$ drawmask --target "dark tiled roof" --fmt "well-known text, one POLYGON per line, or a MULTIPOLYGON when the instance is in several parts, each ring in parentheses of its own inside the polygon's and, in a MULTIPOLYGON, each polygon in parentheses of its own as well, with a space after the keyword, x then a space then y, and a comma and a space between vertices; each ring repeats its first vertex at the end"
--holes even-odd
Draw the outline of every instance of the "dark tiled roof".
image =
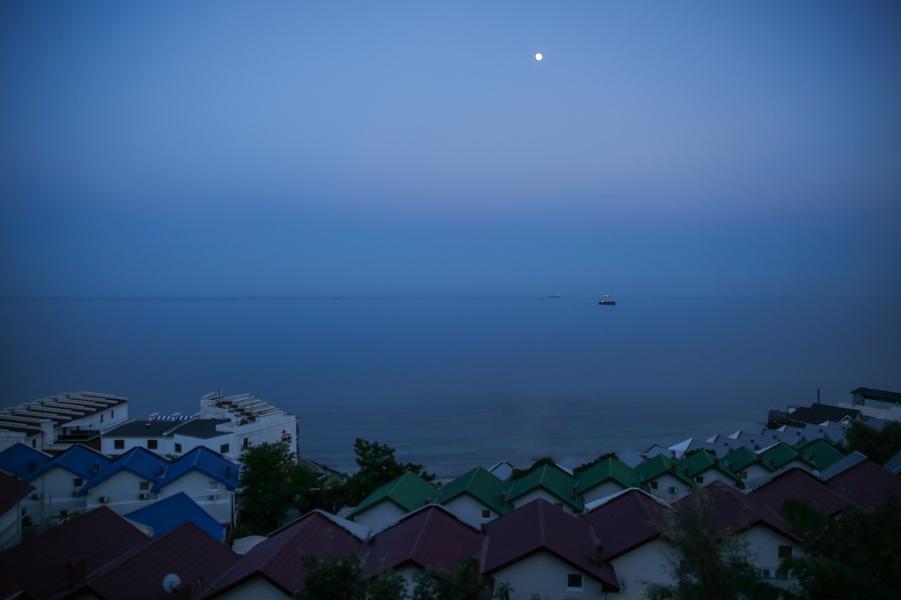
POLYGON ((846 408, 824 404, 818 404, 814 403, 809 407, 798 407, 787 416, 792 421, 814 424, 818 424, 827 421, 841 421, 844 417, 849 416, 855 419, 859 414, 860 410, 846 408))
POLYGON ((315 512, 307 515, 255 546, 214 584, 212 595, 216 595, 254 576, 260 576, 268 580, 288 594, 293 595, 302 590, 306 577, 303 562, 304 557, 312 555, 324 560, 346 557, 350 555, 363 556, 368 546, 343 528, 321 514, 315 512))
POLYGON ((165 592, 162 586, 163 577, 171 573, 178 575, 182 585, 177 589, 186 597, 194 597, 238 560, 238 556, 223 544, 217 542, 192 523, 187 523, 137 550, 127 554, 91 577, 85 587, 102 598, 163 599, 183 596, 165 592))
POLYGON ((601 583, 605 591, 619 591, 619 584, 611 564, 599 560, 599 544, 590 524, 539 498, 488 524, 485 529, 482 557, 482 572, 491 573, 541 551, 545 551, 581 570, 601 583))
POLYGON ((370 552, 365 561, 363 572, 365 578, 373 577, 387 570, 411 564, 422 569, 450 573, 466 558, 478 558, 481 546, 481 534, 459 520, 440 506, 430 505, 410 514, 390 527, 382 531, 372 538, 370 552))
POLYGON ((127 518, 152 528, 154 538, 158 538, 188 522, 192 523, 204 531, 219 542, 225 542, 225 528, 220 524, 208 513, 183 492, 179 493, 160 500, 126 515, 127 518))
POLYGON ((4 514, 9 510, 16 506, 19 502, 35 489, 31 486, 22 482, 12 476, 0 473, 0 515, 4 514))
POLYGON ((27 539, 19 545, 0 553, 0 581, 7 581, 33 598, 47 598, 73 589, 89 575, 112 560, 147 543, 149 538, 133 525, 106 507, 100 507, 54 528, 41 535, 27 539))
POLYGON ((876 507, 882 505, 891 498, 901 499, 901 479, 891 474, 875 462, 868 460, 860 463, 832 477, 828 482, 828 486, 833 490, 845 496, 861 506, 866 507, 876 507))
POLYGON ((864 396, 864 398, 868 398, 898 403, 901 403, 901 393, 873 388, 859 387, 851 391, 852 394, 864 396))
POLYGON ((601 544, 603 559, 609 560, 660 536, 664 529, 669 508, 642 491, 632 489, 623 493, 582 516, 583 520, 592 526, 601 544))
POLYGON ((831 489, 822 481, 800 468, 794 468, 781 473, 751 493, 750 497, 760 504, 768 506, 777 511, 781 511, 782 505, 789 500, 796 500, 809 502, 825 516, 830 516, 839 512, 846 504, 845 499, 831 489))
POLYGON ((155 419, 151 420, 135 420, 127 422, 103 433, 104 438, 146 437, 156 437, 163 436, 170 431, 179 427, 184 422, 173 421, 169 421, 161 419, 155 419))
POLYGON ((175 429, 174 434, 201 439, 207 439, 229 434, 229 432, 216 430, 216 426, 222 424, 231 422, 229 419, 193 419, 182 424, 175 429))
POLYGON ((678 509, 685 509, 694 505, 700 508, 715 527, 724 533, 736 534, 746 530, 757 524, 762 524, 790 538, 795 538, 780 514, 771 507, 758 503, 755 499, 719 480, 707 486, 697 489, 694 493, 679 500, 673 505, 678 509))

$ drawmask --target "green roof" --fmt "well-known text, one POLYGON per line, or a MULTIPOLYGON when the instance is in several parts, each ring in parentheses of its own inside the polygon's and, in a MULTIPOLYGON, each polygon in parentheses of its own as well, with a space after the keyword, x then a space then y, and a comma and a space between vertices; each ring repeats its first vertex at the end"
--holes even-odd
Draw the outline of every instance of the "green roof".
POLYGON ((685 456, 680 463, 680 471, 687 477, 692 478, 712 468, 717 470, 736 482, 742 484, 740 477, 718 459, 711 452, 701 449, 685 456))
POLYGON ((667 456, 661 454, 647 460, 635 467, 635 471, 638 476, 641 483, 647 483, 667 473, 677 478, 690 485, 693 485, 691 481, 684 476, 679 470, 677 461, 667 456))
POLYGON ((582 497, 575 494, 575 479, 557 466, 547 464, 533 470, 519 478, 511 481, 507 490, 506 499, 512 501, 528 493, 540 488, 548 492, 578 512, 582 512, 583 504, 582 497))
POLYGON ((800 453, 803 460, 815 468, 819 470, 827 468, 845 456, 844 454, 824 439, 816 439, 800 443, 794 447, 800 453))
POLYGON ((408 471, 399 477, 378 488, 361 501, 347 516, 351 519, 368 509, 384 501, 390 501, 406 512, 410 512, 424 505, 437 494, 438 490, 435 486, 423 479, 412 471, 408 471))
POLYGON ((639 486, 639 479, 634 470, 615 457, 607 457, 595 463, 588 468, 581 471, 576 475, 576 488, 579 493, 583 493, 597 486, 610 480, 614 481, 624 488, 635 487, 639 486))
MULTIPOLYGON (((723 461, 733 472, 738 472, 757 462, 758 456, 754 451, 746 447, 740 447, 731 451, 723 457, 723 461)), ((771 471, 772 469, 769 465, 761 463, 761 466, 771 471)))
POLYGON ((798 452, 786 443, 782 442, 778 442, 772 446, 758 453, 761 464, 772 469, 777 469, 781 468, 793 460, 799 457, 798 452))
POLYGON ((460 476, 443 486, 434 500, 436 504, 444 504, 463 494, 467 494, 502 515, 510 509, 503 504, 503 494, 506 484, 484 468, 478 467, 460 476))

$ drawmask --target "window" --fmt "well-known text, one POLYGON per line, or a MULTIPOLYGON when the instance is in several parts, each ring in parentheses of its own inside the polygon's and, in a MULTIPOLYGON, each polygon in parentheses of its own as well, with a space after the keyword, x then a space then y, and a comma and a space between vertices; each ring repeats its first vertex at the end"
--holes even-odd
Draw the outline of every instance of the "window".
POLYGON ((110 417, 111 419, 114 418, 114 410, 111 410, 110 417))
POLYGON ((744 470, 740 472, 740 478, 743 479, 747 479, 748 475, 748 474, 747 470, 744 470))
POLYGON ((244 438, 242 442, 242 448, 246 449, 246 448, 250 447, 250 439, 248 438, 244 438))
POLYGON ((229 451, 229 444, 225 443, 227 444, 221 444, 220 447, 220 454, 227 454, 229 451))
POLYGON ((649 485, 652 490, 657 490, 658 488, 658 481, 654 480, 655 481, 651 481, 649 485))
POLYGON ((209 484, 209 490, 212 494, 219 491, 219 482, 217 481, 210 481, 209 484))
POLYGON ((114 449, 124 449, 124 440, 122 439, 118 439, 114 440, 114 449))
POLYGON ((677 488, 674 486, 670 486, 669 489, 669 493, 672 495, 676 495, 678 492, 677 488))
POLYGON ((102 423, 104 420, 104 416, 102 412, 100 415, 100 422, 102 423))
POLYGON ((181 453, 182 451, 182 445, 179 443, 175 443, 175 452, 177 453, 181 453))
POLYGON ((33 438, 31 442, 32 448, 36 448, 36 440, 34 439, 33 438))
POLYGON ((489 520, 491 516, 491 511, 488 509, 482 509, 481 512, 481 516, 482 520, 489 520))
POLYGON ((696 475, 694 479, 695 483, 699 484, 703 484, 704 480, 704 477, 701 475, 696 475))
POLYGON ((792 557, 792 546, 788 545, 780 545, 778 548, 778 557, 781 559, 787 559, 792 557))
POLYGON ((139 484, 139 490, 142 491, 149 491, 150 487, 150 483, 146 481, 141 481, 139 484))
POLYGON ((157 449, 158 447, 158 441, 154 439, 151 439, 147 440, 147 448, 153 450, 157 449))
POLYGON ((567 575, 567 591, 582 591, 583 587, 582 575, 571 573, 567 575))
MULTIPOLYGON (((81 478, 73 478, 73 487, 79 487, 83 485, 85 481, 81 478)), ((780 548, 780 553, 781 551, 781 546, 780 548)))

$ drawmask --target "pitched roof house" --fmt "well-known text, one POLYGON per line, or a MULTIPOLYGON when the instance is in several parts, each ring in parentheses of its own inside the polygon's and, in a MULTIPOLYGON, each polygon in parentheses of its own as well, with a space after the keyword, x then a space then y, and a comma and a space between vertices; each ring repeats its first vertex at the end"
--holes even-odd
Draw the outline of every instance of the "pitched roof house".
POLYGON ((631 487, 637 487, 640 483, 639 478, 635 471, 623 463, 615 455, 603 457, 587 467, 576 472, 576 492, 582 495, 584 503, 590 502, 618 492, 631 487))
POLYGON ((438 494, 438 490, 435 486, 412 471, 409 471, 376 489, 365 498, 348 514, 346 518, 362 523, 375 531, 399 519, 404 515, 423 506, 438 494))
POLYGON ((469 524, 478 527, 481 523, 490 521, 507 512, 512 508, 504 503, 504 492, 506 484, 484 468, 478 467, 467 472, 441 487, 437 495, 431 502, 443 505, 452 513, 469 524))
POLYGON ((665 455, 657 455, 638 465, 635 470, 640 482, 640 486, 654 495, 665 499, 669 501, 673 501, 688 494, 694 486, 693 482, 680 471, 678 461, 665 455))
POLYGON ((683 475, 697 485, 706 485, 715 481, 729 482, 739 487, 744 487, 741 478, 712 453, 705 450, 699 450, 688 454, 679 462, 679 469, 683 475))
POLYGON ((129 519, 150 527, 152 531, 152 537, 157 538, 177 528, 186 523, 191 523, 220 543, 225 541, 225 527, 220 524, 195 502, 184 493, 180 493, 165 498, 125 515, 129 519))
POLYGON ((613 567, 601 558, 600 542, 589 524, 542 499, 538 499, 486 525, 481 558, 481 571, 494 579, 496 591, 503 584, 511 585, 518 597, 529 598, 534 594, 561 597, 568 592, 586 591, 596 593, 618 591, 619 585, 613 567))
POLYGON ((827 481, 827 485, 833 490, 845 496, 860 506, 867 508, 874 508, 880 506, 892 498, 901 500, 901 479, 892 475, 882 467, 873 461, 866 460, 836 475, 827 481))
POLYGON ((834 464, 843 458, 844 454, 825 439, 819 438, 800 442, 794 446, 795 450, 799 453, 804 461, 813 468, 819 471, 826 469, 834 464))
POLYGON ((581 496, 577 493, 575 479, 561 468, 551 464, 543 464, 516 479, 511 481, 506 491, 506 501, 518 508, 531 501, 540 498, 577 513, 582 511, 583 503, 581 496))
POLYGON ((28 479, 42 467, 44 463, 52 459, 50 455, 31 448, 21 443, 16 443, 4 449, 0 454, 0 470, 24 480, 28 479))

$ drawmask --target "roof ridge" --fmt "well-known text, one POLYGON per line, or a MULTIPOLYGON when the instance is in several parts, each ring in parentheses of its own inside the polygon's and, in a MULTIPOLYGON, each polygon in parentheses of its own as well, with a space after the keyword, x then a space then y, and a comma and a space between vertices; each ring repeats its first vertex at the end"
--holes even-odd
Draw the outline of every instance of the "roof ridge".
POLYGON ((411 544, 409 557, 412 557, 417 551, 425 531, 428 526, 430 521, 435 513, 435 510, 425 510, 426 516, 423 523, 418 532, 412 544, 411 544))

